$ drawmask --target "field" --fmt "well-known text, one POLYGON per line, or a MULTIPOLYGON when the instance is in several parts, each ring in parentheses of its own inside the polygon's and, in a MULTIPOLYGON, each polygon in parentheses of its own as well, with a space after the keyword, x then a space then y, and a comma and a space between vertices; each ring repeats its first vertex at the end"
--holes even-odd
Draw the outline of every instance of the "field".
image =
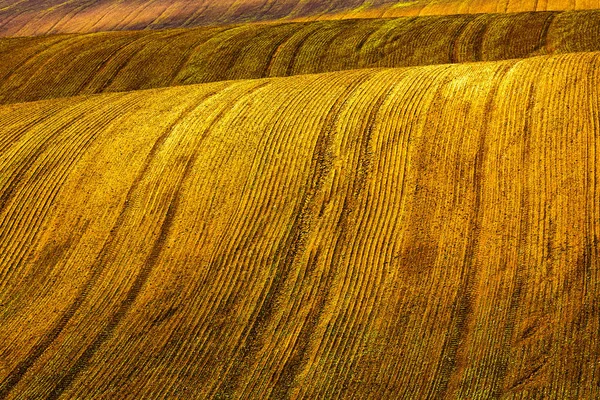
POLYGON ((389 19, 368 19, 263 25, 245 25, 156 31, 123 32, 0 39, 0 104, 14 103, 95 93, 126 91, 228 80, 249 79, 378 67, 395 67, 515 59, 547 54, 600 51, 600 11, 584 11, 580 12, 550 12, 515 14, 492 14, 389 19), (420 45, 440 36, 435 42, 424 46, 420 45))
POLYGON ((266 21, 270 22, 284 20, 296 21, 359 18, 385 18, 406 16, 447 15, 578 10, 600 9, 600 0, 505 0, 501 1, 483 0, 344 0, 325 1, 321 0, 205 0, 201 1, 181 0, 98 0, 94 1, 78 0, 0 0, 0 36, 26 36, 65 33, 80 33, 121 30, 149 30, 169 28, 186 28, 198 26, 266 21))
MULTIPOLYGON (((331 399, 591 399, 600 398, 600 186, 600 11, 547 12, 255 23, 190 28, 4 38, 0 40, 0 399, 331 399)), ((3 0, 0 11, 30 4, 3 0)), ((44 26, 32 19, 27 26, 44 26)))

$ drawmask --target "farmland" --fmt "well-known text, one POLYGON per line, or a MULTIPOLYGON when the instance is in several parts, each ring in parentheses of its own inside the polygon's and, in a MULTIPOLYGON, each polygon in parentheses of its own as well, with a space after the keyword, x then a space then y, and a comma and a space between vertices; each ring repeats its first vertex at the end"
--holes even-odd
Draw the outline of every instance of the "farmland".
POLYGON ((125 91, 227 80, 250 79, 379 67, 394 67, 514 59, 545 54, 600 51, 600 11, 508 14, 492 14, 389 19, 330 21, 260 25, 243 25, 148 32, 110 32, 94 34, 0 39, 0 104, 12 103, 96 93, 125 91))
POLYGON ((597 239, 600 196, 597 180, 599 52, 496 62, 389 69, 368 69, 291 77, 216 83, 2 106, 0 112, 2 199, 0 243, 2 257, 0 333, 4 375, 0 395, 56 398, 269 397, 393 397, 394 393, 440 397, 592 398, 598 395, 599 316, 597 239))
POLYGON ((102 31, 177 28, 224 24, 289 20, 294 21, 328 19, 369 18, 384 18, 406 16, 446 15, 579 10, 600 9, 600 0, 506 0, 502 1, 482 0, 338 0, 334 1, 312 0, 206 0, 202 1, 182 0, 99 0, 93 1, 77 0, 1 0, 0 5, 0 36, 25 36, 67 33, 81 33, 102 31))
POLYGON ((122 1, 0 0, 0 399, 600 399, 600 5, 592 1, 491 1, 485 0, 346 1, 148 0, 122 1))

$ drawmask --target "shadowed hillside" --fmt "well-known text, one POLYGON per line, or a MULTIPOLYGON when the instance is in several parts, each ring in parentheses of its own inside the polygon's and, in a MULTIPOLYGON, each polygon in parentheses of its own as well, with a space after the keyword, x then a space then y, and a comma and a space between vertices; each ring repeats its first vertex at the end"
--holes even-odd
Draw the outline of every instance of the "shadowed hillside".
POLYGON ((328 21, 266 25, 244 25, 151 32, 118 32, 72 36, 58 36, 27 38, 0 39, 0 103, 12 103, 93 93, 123 91, 227 80, 270 77, 374 67, 393 67, 520 58, 543 54, 600 50, 600 11, 506 14, 495 14, 364 20, 328 21))
POLYGON ((369 69, 292 77, 219 83, 0 106, 0 398, 8 398, 358 398, 598 398, 600 394, 600 302, 598 238, 600 233, 599 142, 600 53, 584 53, 496 62, 389 69, 369 69))
POLYGON ((202 1, 188 0, 130 0, 126 1, 114 0, 1 0, 0 5, 0 36, 26 36, 63 33, 78 33, 114 30, 131 30, 171 28, 246 22, 307 19, 373 18, 424 15, 435 15, 540 11, 559 10, 595 9, 600 8, 600 0, 507 0, 503 1, 487 0, 416 0, 410 1, 388 0, 338 0, 334 1, 312 0, 209 0, 202 1))

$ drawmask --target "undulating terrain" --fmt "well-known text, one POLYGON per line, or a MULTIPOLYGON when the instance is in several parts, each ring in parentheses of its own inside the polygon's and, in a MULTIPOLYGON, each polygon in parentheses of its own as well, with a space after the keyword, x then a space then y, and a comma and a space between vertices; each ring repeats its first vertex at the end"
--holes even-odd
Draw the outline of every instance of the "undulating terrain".
POLYGON ((372 19, 232 26, 172 30, 105 33, 0 39, 0 104, 105 92, 125 91, 227 80, 272 77, 376 67, 397 67, 478 61, 513 59, 545 54, 600 51, 600 11, 584 11, 580 12, 551 12, 512 14, 491 14, 390 19, 372 19))
POLYGON ((1 0, 0 21, 8 15, 0 42, 0 399, 597 399, 600 395, 600 11, 539 11, 596 8, 595 2, 548 3, 471 1, 357 2, 289 1, 188 2, 178 1, 80 2, 1 0), (371 9, 403 10, 440 14, 405 18, 369 18, 371 9), (131 22, 162 7, 173 11, 174 19, 137 26, 131 22), (175 29, 47 35, 55 32, 170 27, 175 29), (298 21, 294 18, 337 18, 339 11, 355 17, 326 21, 298 21), (115 13, 127 5, 134 11, 117 26, 115 13), (62 25, 47 26, 65 9, 72 10, 62 25))
POLYGON ((600 9, 600 0, 504 0, 500 1, 484 0, 313 0, 12 0, 0 0, 0 36, 25 36, 64 33, 80 33, 113 30, 133 30, 192 27, 196 26, 266 21, 365 18, 384 18, 404 16, 441 15, 551 11, 600 9))

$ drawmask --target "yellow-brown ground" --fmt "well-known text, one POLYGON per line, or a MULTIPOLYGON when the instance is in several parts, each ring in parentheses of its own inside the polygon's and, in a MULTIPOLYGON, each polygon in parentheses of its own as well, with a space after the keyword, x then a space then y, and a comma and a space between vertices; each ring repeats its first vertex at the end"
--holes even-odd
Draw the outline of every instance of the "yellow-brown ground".
POLYGON ((305 23, 285 23, 269 25, 243 25, 148 32, 115 32, 94 34, 2 39, 0 43, 0 103, 11 103, 95 93, 125 91, 227 80, 271 77, 375 67, 396 67, 522 58, 536 55, 600 50, 600 11, 584 11, 580 12, 563 12, 445 16, 391 19, 328 21, 305 23))
POLYGON ((582 53, 497 62, 390 69, 369 69, 281 78, 227 82, 0 106, 0 398, 287 398, 596 398, 600 397, 599 223, 600 53, 582 53))

